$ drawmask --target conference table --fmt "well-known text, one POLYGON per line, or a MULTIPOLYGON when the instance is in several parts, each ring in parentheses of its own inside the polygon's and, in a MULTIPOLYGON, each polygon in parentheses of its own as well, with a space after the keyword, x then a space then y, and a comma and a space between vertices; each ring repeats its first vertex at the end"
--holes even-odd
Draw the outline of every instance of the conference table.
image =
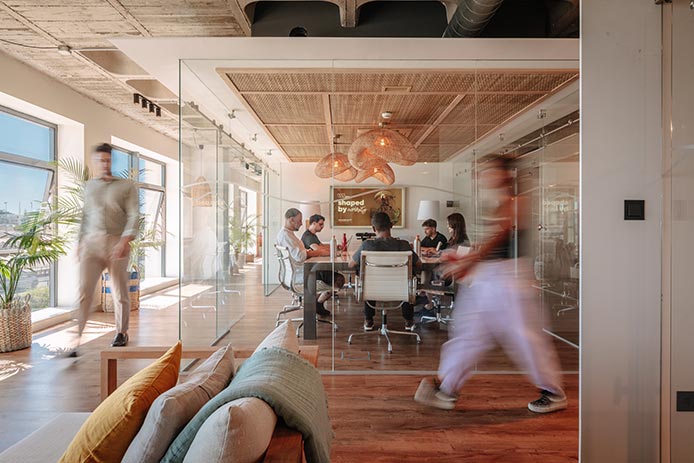
MULTIPOLYGON (((350 249, 349 251, 338 256, 333 259, 329 256, 308 258, 304 263, 304 308, 303 327, 305 340, 317 340, 316 303, 317 294, 316 287, 316 272, 321 271, 331 271, 338 272, 348 270, 352 255, 358 249, 350 249)), ((440 264, 440 257, 424 257, 423 255, 420 259, 422 263, 422 269, 430 270, 440 264)))

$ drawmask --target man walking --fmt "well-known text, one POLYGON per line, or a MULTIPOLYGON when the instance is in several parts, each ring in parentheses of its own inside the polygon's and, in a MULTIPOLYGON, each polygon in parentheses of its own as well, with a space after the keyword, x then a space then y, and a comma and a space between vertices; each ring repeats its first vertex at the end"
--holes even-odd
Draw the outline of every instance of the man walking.
POLYGON ((128 289, 128 265, 130 248, 129 243, 135 239, 138 231, 139 207, 137 186, 131 180, 114 177, 111 171, 112 146, 108 144, 102 144, 95 148, 92 158, 96 177, 88 181, 85 188, 83 213, 79 235, 78 253, 80 264, 79 338, 83 333, 92 304, 96 286, 104 269, 108 268, 114 295, 116 334, 111 346, 120 347, 127 345, 130 308, 128 289))

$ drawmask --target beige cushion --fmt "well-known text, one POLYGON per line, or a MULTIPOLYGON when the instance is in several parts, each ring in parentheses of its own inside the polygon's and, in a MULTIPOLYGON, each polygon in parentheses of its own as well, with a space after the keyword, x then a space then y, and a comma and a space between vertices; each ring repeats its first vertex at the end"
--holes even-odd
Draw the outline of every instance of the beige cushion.
POLYGON ((287 320, 274 329, 261 343, 256 349, 255 352, 256 352, 264 348, 276 347, 280 347, 293 352, 298 353, 299 351, 299 345, 293 324, 290 320, 287 320))
POLYGON ((234 372, 233 348, 229 345, 220 349, 213 354, 192 373, 187 380, 159 396, 152 405, 140 430, 128 448, 122 463, 157 462, 163 457, 171 443, 178 434, 208 400, 212 398, 228 385, 234 372))
POLYGON ((260 460, 264 454, 271 440, 277 420, 275 413, 270 406, 260 399, 250 397, 235 400, 224 405, 218 409, 205 421, 195 437, 184 459, 184 463, 214 463, 218 462, 231 463, 254 463, 260 460))

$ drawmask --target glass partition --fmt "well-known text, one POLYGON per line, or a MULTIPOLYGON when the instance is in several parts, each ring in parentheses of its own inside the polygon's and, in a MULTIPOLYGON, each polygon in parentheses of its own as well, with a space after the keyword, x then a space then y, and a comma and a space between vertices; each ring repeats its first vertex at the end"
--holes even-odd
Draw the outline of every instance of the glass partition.
MULTIPOLYGON (((370 316, 357 289, 365 287, 353 257, 371 232, 371 214, 385 211, 395 225, 391 235, 412 245, 425 238, 424 220, 433 219, 446 241, 451 237, 448 217, 458 213, 465 218, 468 246, 475 246, 481 238, 479 169, 488 160, 501 156, 509 159, 514 173, 514 194, 528 204, 514 218, 513 257, 530 263, 530 275, 525 282, 533 292, 533 308, 542 319, 547 337, 556 345, 566 370, 576 370, 578 355, 577 267, 578 245, 578 70, 513 69, 514 63, 420 63, 397 61, 221 61, 215 62, 189 61, 181 62, 182 110, 184 201, 184 225, 189 228, 184 249, 188 285, 216 281, 202 292, 211 296, 204 309, 188 308, 182 296, 182 330, 192 332, 205 326, 230 327, 226 339, 257 345, 279 320, 293 319, 301 343, 320 346, 319 368, 330 371, 435 371, 443 344, 448 340, 457 290, 437 274, 441 256, 434 247, 417 274, 419 286, 410 311, 388 310, 386 322, 389 329, 407 334, 389 333, 390 343, 381 333, 382 320, 379 307, 373 317, 375 331, 368 331, 370 316), (262 243, 262 257, 252 269, 241 272, 243 286, 231 286, 237 276, 225 269, 239 258, 225 248, 225 229, 218 224, 248 217, 248 208, 257 210, 256 236, 262 243), (393 158, 373 164, 371 175, 365 166, 371 154, 350 148, 378 128, 394 131, 371 141, 385 146, 398 140, 415 148, 416 162, 393 158), (313 245, 295 266, 297 287, 282 283, 281 263, 274 246, 280 233, 300 239, 306 232, 313 245), (209 216, 187 196, 204 180, 214 192, 209 216), (234 145, 245 166, 245 177, 236 177, 237 165, 223 152, 221 138, 234 145), (341 167, 346 157, 351 165, 361 164, 356 179, 341 167), (285 212, 297 208, 303 217, 296 224, 286 221, 285 212), (228 320, 217 314, 214 324, 202 316, 213 311, 228 310, 228 320), (206 267, 198 262, 207 252, 215 263, 206 267), (263 174, 257 177, 247 173, 250 164, 263 174), (338 246, 331 259, 330 243, 333 235, 338 246), (218 141, 201 141, 209 131, 218 141), (246 195, 257 191, 255 207, 246 195), (313 214, 320 219, 316 226, 308 222, 313 214), (227 136, 243 139, 244 147, 227 136), (235 186, 219 190, 224 181, 235 186), (214 253, 207 243, 219 243, 214 253), (199 276, 204 268, 215 269, 199 276)), ((476 366, 478 370, 509 371, 517 368, 501 349, 492 349, 476 366)))

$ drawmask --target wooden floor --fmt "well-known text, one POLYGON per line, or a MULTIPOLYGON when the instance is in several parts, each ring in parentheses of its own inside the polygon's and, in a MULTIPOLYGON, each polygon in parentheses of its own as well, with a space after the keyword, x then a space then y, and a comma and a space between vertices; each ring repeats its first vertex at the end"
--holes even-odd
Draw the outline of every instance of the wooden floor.
MULTIPOLYGON (((538 417, 525 410, 527 401, 535 398, 536 393, 520 374, 498 374, 516 369, 501 350, 495 350, 477 365, 480 373, 491 370, 497 374, 480 374, 471 380, 460 403, 461 409, 451 412, 426 410, 411 401, 420 375, 353 375, 324 377, 336 439, 334 443, 333 461, 427 461, 434 458, 439 461, 575 461, 577 453, 577 374, 564 375, 572 407, 568 411, 555 415, 538 417)), ((99 400, 99 351, 110 344, 114 333, 112 314, 95 313, 88 325, 80 357, 76 360, 59 358, 58 354, 69 345, 74 325, 66 324, 35 335, 32 349, 0 355, 0 451, 19 440, 62 411, 93 411, 99 400)), ((179 295, 183 299, 181 337, 187 345, 207 345, 231 328, 221 342, 243 347, 254 346, 273 329, 277 311, 288 302, 288 295, 280 289, 268 297, 263 297, 260 265, 250 265, 239 282, 225 287, 226 293, 213 294, 209 285, 188 285, 143 298, 141 310, 132 314, 130 331, 131 345, 171 345, 179 338, 179 295)), ((339 329, 332 338, 329 326, 320 324, 317 344, 322 348, 318 366, 323 370, 332 370, 334 353, 336 374, 347 370, 380 371, 430 371, 436 369, 440 346, 447 338, 446 330, 431 326, 419 329, 424 342, 418 345, 409 339, 394 339, 394 354, 388 354, 384 343, 375 335, 349 346, 345 341, 350 332, 361 330, 362 317, 360 308, 346 292, 333 310, 339 329)), ((578 354, 576 349, 558 341, 557 346, 564 370, 577 370, 578 354)), ((120 369, 119 378, 126 378, 148 363, 143 361, 128 363, 120 369)), ((402 319, 394 314, 388 324, 399 325, 402 319)))

